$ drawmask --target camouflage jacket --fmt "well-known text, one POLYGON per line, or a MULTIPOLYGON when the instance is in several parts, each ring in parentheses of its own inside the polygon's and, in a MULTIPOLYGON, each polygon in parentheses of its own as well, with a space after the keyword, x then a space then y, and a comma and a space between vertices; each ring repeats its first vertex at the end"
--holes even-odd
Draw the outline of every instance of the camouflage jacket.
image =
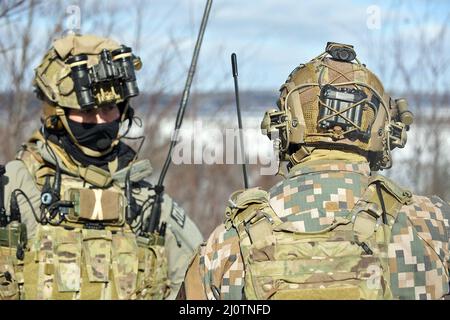
MULTIPOLYGON (((32 144, 28 143, 23 152, 19 153, 17 159, 6 164, 5 187, 5 204, 8 212, 13 190, 20 189, 29 198, 32 208, 22 195, 17 196, 22 222, 26 225, 28 240, 27 248, 25 252, 25 265, 30 258, 39 261, 47 260, 46 271, 41 271, 48 277, 47 282, 65 282, 56 275, 52 276, 53 272, 63 260, 56 263, 55 259, 58 254, 55 250, 66 243, 77 243, 74 247, 80 246, 81 254, 75 258, 73 265, 82 265, 81 273, 88 272, 92 283, 107 283, 108 278, 116 277, 121 278, 117 274, 123 274, 122 279, 115 279, 124 286, 124 292, 129 292, 132 285, 127 278, 127 271, 120 268, 127 268, 126 259, 132 259, 132 269, 140 270, 138 278, 145 282, 147 262, 143 262, 150 253, 139 253, 138 259, 127 257, 129 251, 136 247, 137 237, 129 226, 125 223, 123 228, 117 228, 113 230, 86 230, 82 226, 74 229, 80 232, 65 232, 72 230, 71 226, 53 227, 49 225, 42 225, 37 222, 34 214, 39 214, 40 210, 43 178, 50 172, 48 168, 54 168, 54 155, 49 154, 48 150, 39 139, 35 139, 32 144), (53 238, 53 249, 42 253, 46 245, 52 245, 43 241, 43 237, 49 239, 53 238), (85 261, 91 249, 93 256, 92 261, 86 263, 93 271, 83 269, 85 261), (86 245, 89 239, 104 239, 105 241, 90 247, 86 245), (112 240, 112 248, 102 249, 104 243, 112 240), (125 267, 121 267, 116 259, 123 259, 125 267), (109 271, 116 268, 115 274, 109 271), (33 248, 36 244, 39 248, 33 248)), ((162 205, 161 222, 167 222, 167 228, 164 246, 164 259, 166 266, 162 266, 167 272, 168 279, 167 283, 168 289, 163 295, 168 299, 173 299, 178 291, 187 267, 196 247, 201 243, 202 237, 197 227, 185 213, 166 193, 162 205)), ((141 206, 155 193, 146 180, 150 172, 147 164, 144 170, 131 171, 131 179, 133 183, 132 192, 137 204, 141 206)), ((111 293, 101 296, 87 294, 88 288, 84 293, 76 292, 72 295, 57 295, 49 293, 45 294, 44 290, 38 288, 39 294, 33 292, 25 298, 88 299, 114 299, 115 295, 111 293)), ((64 161, 58 157, 61 169, 63 185, 66 180, 73 184, 80 185, 87 190, 94 187, 67 167, 64 161)), ((124 179, 127 167, 112 175, 112 181, 113 189, 123 196, 124 179)), ((0 277, 7 264, 5 253, 10 251, 2 249, 0 268, 0 277)), ((80 279, 74 279, 69 283, 61 286, 81 286, 80 279)), ((105 202, 102 197, 101 205, 107 208, 114 208, 112 204, 105 202)), ((144 221, 150 212, 148 205, 143 217, 144 221)), ((68 255, 72 249, 68 249, 60 255, 68 255)), ((27 283, 26 274, 24 279, 16 281, 27 283)), ((66 291, 77 291, 77 289, 66 288, 66 291)), ((97 194, 95 194, 95 208, 97 205, 97 194)), ((104 210, 103 214, 108 214, 108 209, 104 210)), ((68 274, 66 269, 62 274, 68 274)), ((155 250, 153 254, 159 255, 155 250)), ((31 272, 42 272, 37 270, 31 272)))
MULTIPOLYGON (((391 291, 393 299, 440 299, 449 293, 449 252, 450 230, 449 226, 450 210, 449 204, 435 196, 431 198, 413 195, 411 204, 401 206, 396 219, 391 221, 391 236, 387 251, 388 255, 391 291)), ((368 185, 368 180, 371 174, 368 163, 337 160, 309 161, 294 167, 287 178, 276 185, 269 192, 269 205, 282 222, 290 222, 300 232, 313 232, 320 229, 322 225, 327 225, 337 217, 346 215, 361 197, 368 185)), ((215 229, 207 241, 200 246, 186 273, 184 287, 178 296, 190 299, 244 299, 245 270, 238 232, 235 228, 222 224, 215 229)))

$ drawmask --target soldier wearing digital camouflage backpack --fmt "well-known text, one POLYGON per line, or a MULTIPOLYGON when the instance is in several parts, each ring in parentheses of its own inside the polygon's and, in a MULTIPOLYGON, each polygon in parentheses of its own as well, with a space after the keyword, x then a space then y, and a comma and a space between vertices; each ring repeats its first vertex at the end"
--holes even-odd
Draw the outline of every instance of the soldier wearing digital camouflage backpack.
POLYGON ((146 226, 154 195, 153 185, 146 181, 152 170, 148 160, 138 160, 136 152, 122 141, 124 134, 119 133, 120 126, 127 121, 131 124, 134 113, 129 100, 139 94, 134 71, 141 67, 140 59, 127 47, 108 39, 89 35, 79 36, 70 35, 56 41, 36 69, 34 83, 38 96, 43 102, 42 125, 22 147, 15 160, 6 164, 6 174, 3 179, 6 210, 0 212, 0 282, 0 299, 155 299, 174 298, 183 279, 189 260, 202 238, 197 228, 180 207, 167 196, 163 198, 160 228, 156 232, 149 233, 146 226))
POLYGON ((261 124, 263 131, 276 141, 279 149, 280 160, 289 162, 287 178, 271 188, 268 192, 255 188, 233 193, 226 208, 224 224, 220 225, 200 247, 189 267, 179 297, 190 299, 440 299, 449 294, 449 231, 450 205, 437 197, 416 196, 387 178, 377 174, 378 170, 391 167, 391 150, 405 146, 407 130, 414 120, 404 99, 395 100, 388 96, 378 78, 357 60, 352 46, 328 42, 325 52, 307 63, 296 68, 281 87, 278 103, 279 110, 267 111, 261 124))

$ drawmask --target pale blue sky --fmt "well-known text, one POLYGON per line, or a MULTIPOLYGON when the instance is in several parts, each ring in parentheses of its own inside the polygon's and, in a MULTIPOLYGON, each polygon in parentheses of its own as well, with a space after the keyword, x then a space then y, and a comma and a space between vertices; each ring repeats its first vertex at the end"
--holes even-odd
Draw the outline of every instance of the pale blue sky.
MULTIPOLYGON (((199 61, 199 68, 196 77, 196 88, 207 89, 232 90, 233 84, 230 72, 230 53, 237 52, 239 63, 240 85, 242 89, 263 89, 276 90, 295 66, 309 60, 323 51, 327 41, 345 42, 354 45, 359 58, 377 73, 391 87, 398 85, 395 75, 390 74, 382 67, 390 62, 389 53, 384 56, 379 52, 389 52, 389 46, 381 47, 378 43, 389 44, 388 39, 400 36, 405 43, 405 50, 412 53, 404 55, 410 66, 420 60, 413 55, 418 36, 417 29, 427 28, 429 37, 434 37, 442 24, 449 22, 450 2, 446 1, 400 1, 363 0, 359 1, 301 0, 214 0, 213 6, 199 61), (369 29, 367 23, 373 17, 367 11, 373 4, 380 13, 380 29, 369 29), (416 19, 426 9, 432 13, 431 17, 420 22, 416 19)), ((97 12, 85 12, 85 2, 64 0, 64 5, 81 4, 81 32, 96 30, 95 23, 107 17, 102 8, 115 7, 113 35, 118 41, 134 46, 136 32, 135 19, 138 11, 143 17, 141 44, 137 49, 145 64, 140 76, 141 86, 150 87, 164 48, 170 47, 165 53, 170 59, 159 84, 178 90, 183 86, 204 7, 205 0, 133 0, 124 5, 124 1, 108 0, 95 0, 100 6, 97 12), (177 44, 170 46, 171 41, 177 44)), ((40 37, 45 28, 56 22, 55 12, 41 17, 32 37, 40 37)), ((447 50, 449 37, 448 32, 445 36, 447 50)), ((448 72, 445 79, 449 81, 448 72)))

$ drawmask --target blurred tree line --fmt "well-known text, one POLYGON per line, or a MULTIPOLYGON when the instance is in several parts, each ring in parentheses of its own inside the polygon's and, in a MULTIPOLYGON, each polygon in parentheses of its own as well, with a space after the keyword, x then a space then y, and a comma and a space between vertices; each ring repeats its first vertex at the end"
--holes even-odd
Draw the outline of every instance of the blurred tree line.
MULTIPOLYGON (((368 52, 372 62, 379 63, 376 67, 380 77, 398 85, 402 92, 395 93, 408 96, 410 105, 416 116, 407 148, 411 148, 407 157, 400 157, 401 151, 394 152, 395 167, 387 173, 412 188, 415 192, 425 194, 437 194, 450 200, 450 158, 448 154, 450 127, 450 105, 448 24, 449 16, 443 21, 435 22, 435 29, 431 31, 426 27, 433 18, 433 6, 429 7, 425 12, 411 12, 412 3, 405 1, 396 12, 407 19, 391 19, 396 22, 388 25, 394 32, 381 32, 365 40, 369 48, 378 48, 368 52), (409 37, 403 37, 396 31, 406 23, 415 26, 417 31, 409 37)), ((1 0, 0 5, 0 64, 2 68, 0 85, 0 135, 3 139, 0 158, 3 163, 12 159, 19 146, 39 125, 40 102, 33 96, 30 78, 36 65, 53 40, 64 33, 67 14, 64 2, 47 0, 1 0), (52 21, 41 22, 43 16, 55 17, 52 21)), ((145 66, 146 60, 154 66, 141 90, 143 94, 134 101, 143 124, 143 132, 146 139, 139 158, 149 158, 155 169, 153 180, 157 179, 168 150, 169 137, 161 138, 161 124, 173 122, 182 92, 173 92, 174 83, 184 82, 188 66, 173 73, 173 62, 180 56, 177 36, 172 36, 172 40, 164 47, 158 47, 160 55, 141 56, 145 66)), ((206 236, 222 221, 225 203, 232 191, 242 188, 241 167, 236 165, 198 165, 172 165, 166 180, 166 191, 185 209, 206 236)), ((133 15, 134 38, 127 42, 137 52, 147 43, 142 40, 142 20, 159 13, 151 12, 145 13, 143 0, 125 4, 118 2, 101 2, 88 0, 82 2, 83 22, 83 32, 109 36, 119 32, 115 23, 119 11, 133 15), (101 18, 95 13, 102 12, 101 18)), ((282 178, 271 176, 261 176, 258 165, 251 165, 249 169, 251 185, 269 188, 282 178)), ((190 119, 201 119, 202 113, 200 94, 194 84, 186 116, 190 119)), ((236 111, 223 109, 234 102, 234 92, 228 92, 229 98, 214 106, 216 114, 236 111)), ((261 105, 261 119, 264 112, 268 105, 261 105)), ((226 127, 238 127, 235 122, 226 127)), ((276 101, 268 101, 272 106, 276 101)))

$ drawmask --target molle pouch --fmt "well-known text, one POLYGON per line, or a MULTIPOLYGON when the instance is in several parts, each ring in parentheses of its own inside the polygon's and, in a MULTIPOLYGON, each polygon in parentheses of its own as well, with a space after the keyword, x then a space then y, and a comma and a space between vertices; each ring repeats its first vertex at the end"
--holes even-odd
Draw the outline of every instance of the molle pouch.
POLYGON ((24 286, 26 299, 30 299, 47 300, 52 298, 54 289, 54 256, 55 236, 56 228, 48 225, 38 225, 35 237, 31 244, 29 253, 25 256, 24 271, 25 284, 24 286))
POLYGON ((7 300, 19 299, 21 290, 23 283, 23 266, 24 252, 27 239, 25 224, 14 221, 5 226, 0 228, 0 300, 9 299, 7 300))
POLYGON ((14 221, 10 223, 5 227, 0 227, 0 246, 5 247, 9 247, 16 248, 19 243, 25 244, 27 237, 26 232, 27 232, 25 224, 17 222, 18 221, 14 221))
POLYGON ((0 247, 0 300, 19 300, 19 287, 16 275, 14 268, 15 261, 15 249, 0 247))
POLYGON ((160 300, 165 298, 169 295, 170 291, 168 276, 167 262, 167 258, 164 245, 154 245, 150 239, 142 237, 137 237, 138 248, 139 264, 137 296, 138 299, 153 300, 160 300))
POLYGON ((347 239, 346 232, 341 232, 334 230, 329 230, 322 233, 290 233, 288 230, 274 231, 277 240, 273 244, 255 243, 250 247, 247 265, 245 281, 245 294, 248 299, 254 299, 337 300, 382 299, 384 295, 385 280, 383 276, 383 270, 378 256, 366 254, 357 244, 347 239))
MULTIPOLYGON (((350 243, 320 243, 306 242, 296 244, 304 247, 301 251, 311 246, 315 246, 325 251, 334 252, 349 252, 348 256, 325 255, 296 257, 292 251, 285 255, 284 249, 290 250, 280 245, 280 251, 275 252, 274 260, 262 260, 262 254, 249 264, 246 276, 246 296, 250 299, 254 299, 325 300, 347 300, 370 299, 383 299, 383 292, 380 283, 383 279, 379 278, 382 271, 379 261, 376 257, 365 255, 358 252, 352 256, 351 252, 361 249, 350 243)), ((251 254, 258 255, 259 251, 253 251, 251 254)))
POLYGON ((138 268, 138 257, 137 253, 138 251, 135 234, 129 232, 118 232, 112 235, 112 269, 118 298, 122 300, 127 299, 135 299, 138 268))
POLYGON ((54 261, 55 281, 59 292, 80 292, 81 267, 81 235, 79 231, 73 230, 67 230, 59 227, 56 231, 54 249, 54 261))
POLYGON ((90 282, 109 282, 109 274, 111 257, 112 235, 110 231, 108 230, 82 229, 83 243, 83 251, 88 277, 90 282))
POLYGON ((120 193, 110 189, 106 190, 100 189, 93 189, 69 188, 64 195, 64 199, 72 202, 74 206, 68 209, 67 220, 76 223, 89 221, 94 222, 101 222, 105 225, 119 226, 124 224, 125 214, 125 197, 120 193))

